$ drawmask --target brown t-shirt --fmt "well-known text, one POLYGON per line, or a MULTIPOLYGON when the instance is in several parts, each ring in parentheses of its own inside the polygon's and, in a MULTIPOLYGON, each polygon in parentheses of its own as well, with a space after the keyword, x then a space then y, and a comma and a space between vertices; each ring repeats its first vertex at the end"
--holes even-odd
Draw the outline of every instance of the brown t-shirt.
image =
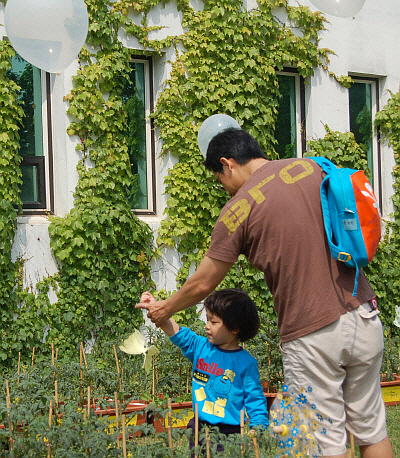
POLYGON ((228 262, 236 262, 239 255, 244 254, 253 265, 264 273, 265 279, 274 299, 274 305, 278 315, 278 325, 282 343, 311 333, 335 321, 346 312, 373 298, 375 294, 362 271, 360 273, 357 297, 352 296, 356 271, 331 257, 324 227, 320 199, 320 188, 323 172, 315 162, 309 159, 285 159, 274 161, 269 161, 252 175, 223 209, 212 234, 210 247, 207 253, 207 257, 228 262))

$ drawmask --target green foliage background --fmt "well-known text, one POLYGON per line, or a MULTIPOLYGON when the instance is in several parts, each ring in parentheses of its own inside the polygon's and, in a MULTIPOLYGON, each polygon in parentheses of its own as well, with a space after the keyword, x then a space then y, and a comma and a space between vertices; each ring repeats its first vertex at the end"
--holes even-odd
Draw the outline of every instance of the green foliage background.
MULTIPOLYGON (((165 178, 168 201, 157 242, 161 248, 173 247, 182 255, 183 264, 177 276, 178 287, 188 277, 190 267, 199 263, 207 248, 213 225, 227 197, 204 169, 196 141, 197 131, 203 120, 217 111, 233 115, 242 126, 258 139, 270 159, 276 159, 274 130, 280 93, 277 72, 285 66, 296 67, 300 75, 307 79, 318 66, 328 71, 330 49, 319 48, 319 34, 324 28, 324 17, 301 6, 289 7, 284 0, 259 0, 258 9, 247 11, 240 0, 205 0, 203 11, 195 11, 186 0, 176 0, 184 31, 182 35, 153 41, 148 37, 158 28, 148 24, 149 12, 173 1, 150 0, 132 1, 86 0, 90 21, 87 45, 80 53, 78 71, 73 80, 73 91, 65 96, 71 121, 67 134, 79 140, 77 144, 79 182, 75 192, 75 207, 64 217, 51 217, 51 247, 59 262, 59 273, 35 285, 35 291, 25 290, 22 284, 22 261, 12 262, 10 252, 16 226, 16 213, 12 203, 19 204, 18 185, 20 181, 18 129, 24 111, 17 101, 18 87, 5 76, 13 50, 4 40, 0 48, 0 140, 3 153, 0 159, 0 316, 1 326, 0 359, 3 365, 14 365, 20 351, 26 355, 34 346, 46 353, 52 341, 62 352, 75 352, 78 342, 95 337, 99 345, 117 340, 142 323, 142 314, 133 308, 142 291, 152 287, 149 261, 157 255, 149 228, 134 216, 129 206, 129 188, 134 180, 128 154, 129 146, 125 133, 130 122, 122 98, 123 83, 133 50, 125 48, 118 39, 119 31, 135 37, 148 53, 159 54, 171 46, 175 53, 170 76, 159 98, 153 117, 163 142, 163 154, 170 153, 180 159, 165 178), (277 19, 272 12, 277 7, 285 9, 289 26, 277 19), (50 288, 56 292, 58 300, 52 305, 47 296, 50 288), (46 343, 41 343, 44 325, 50 327, 46 343), (142 18, 139 25, 131 21, 132 14, 142 18)), ((370 278, 381 300, 385 318, 389 326, 400 298, 397 254, 399 213, 397 164, 395 171, 395 219, 387 224, 387 232, 379 253, 369 270, 370 278)), ((326 155, 340 165, 366 168, 365 153, 349 134, 331 132, 328 127, 326 138, 310 142, 311 153, 326 155)), ((261 273, 255 270, 241 258, 221 285, 246 289, 269 319, 275 319, 271 298, 261 273)), ((381 127, 392 143, 399 163, 399 100, 395 96, 378 117, 381 127)), ((195 310, 182 311, 179 320, 193 322, 195 310)), ((341 84, 348 85, 350 78, 329 74, 341 84)))

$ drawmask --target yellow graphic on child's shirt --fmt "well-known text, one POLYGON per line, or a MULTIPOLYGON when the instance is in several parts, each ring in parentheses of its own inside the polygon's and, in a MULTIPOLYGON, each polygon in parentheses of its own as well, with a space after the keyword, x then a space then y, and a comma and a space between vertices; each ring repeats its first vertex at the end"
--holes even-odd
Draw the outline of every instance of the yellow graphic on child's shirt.
POLYGON ((215 402, 209 401, 208 400, 204 403, 202 411, 205 413, 223 418, 225 417, 225 408, 227 401, 228 400, 224 399, 218 398, 215 402))
POLYGON ((227 400, 218 398, 214 405, 214 415, 219 417, 224 418, 225 416, 225 407, 227 400))
POLYGON ((206 395, 205 391, 203 387, 200 388, 196 390, 195 391, 196 400, 199 402, 204 401, 202 400, 206 399, 206 395))
POLYGON ((231 370, 227 369, 224 373, 223 378, 227 380, 228 378, 233 384, 236 374, 231 370))
POLYGON ((214 414, 214 403, 210 401, 206 400, 203 406, 202 412, 212 415, 214 414))
POLYGON ((216 416, 221 418, 225 418, 225 409, 227 402, 227 398, 223 396, 228 394, 233 383, 236 375, 232 370, 226 369, 223 375, 216 378, 208 383, 205 391, 202 387, 196 390, 195 389, 196 400, 199 401, 205 400, 202 410, 205 413, 216 416), (207 395, 211 399, 206 399, 207 395), (215 401, 211 400, 215 398, 215 401))

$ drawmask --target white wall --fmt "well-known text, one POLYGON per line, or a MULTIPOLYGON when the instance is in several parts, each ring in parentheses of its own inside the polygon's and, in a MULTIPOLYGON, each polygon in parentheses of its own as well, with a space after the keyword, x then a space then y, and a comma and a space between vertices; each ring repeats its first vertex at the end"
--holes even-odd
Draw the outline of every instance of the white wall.
MULTIPOLYGON (((399 91, 400 75, 400 62, 398 50, 400 39, 400 2, 396 0, 366 0, 364 7, 354 18, 339 18, 326 15, 329 22, 321 36, 320 46, 332 49, 337 55, 332 55, 329 69, 335 72, 338 76, 353 73, 366 76, 380 77, 380 108, 384 106, 390 96, 388 90, 395 92, 399 91)), ((53 118, 55 210, 56 215, 63 216, 73 207, 73 194, 78 177, 76 170, 79 154, 75 151, 76 139, 68 136, 65 131, 70 122, 66 114, 67 104, 62 99, 72 88, 71 76, 77 71, 75 62, 62 75, 51 75, 53 118)), ((306 87, 306 135, 308 139, 326 135, 322 124, 328 124, 332 130, 349 131, 348 92, 324 72, 318 69, 306 87)), ((55 272, 57 267, 49 247, 48 220, 45 216, 19 217, 18 228, 13 249, 14 258, 21 256, 26 260, 25 280, 27 285, 34 284, 41 278, 55 272)), ((150 25, 162 25, 163 29, 152 33, 152 39, 183 33, 180 23, 180 14, 173 2, 155 7, 149 16, 150 25)), ((168 196, 164 195, 163 178, 175 161, 171 157, 159 158, 160 145, 157 141, 157 216, 142 217, 156 233, 159 226, 168 196)), ((154 279, 160 288, 171 290, 176 286, 174 280, 179 264, 178 254, 171 250, 164 258, 153 263, 154 279)), ((391 210, 392 179, 391 170, 394 164, 393 153, 387 145, 381 145, 382 160, 383 214, 387 215, 391 210)), ((155 98, 168 76, 171 65, 165 62, 174 57, 173 51, 154 58, 154 80, 155 98)), ((137 43, 121 34, 120 38, 126 45, 136 47, 137 43)), ((250 10, 256 6, 255 0, 246 0, 245 4, 250 10)), ((316 10, 309 0, 298 0, 304 5, 316 10)), ((4 23, 4 7, 0 6, 0 24, 4 23)), ((196 9, 200 9, 200 2, 193 0, 192 4, 196 9)), ((290 0, 288 4, 297 5, 297 0, 290 0)), ((0 32, 5 35, 4 27, 0 25, 0 32)))

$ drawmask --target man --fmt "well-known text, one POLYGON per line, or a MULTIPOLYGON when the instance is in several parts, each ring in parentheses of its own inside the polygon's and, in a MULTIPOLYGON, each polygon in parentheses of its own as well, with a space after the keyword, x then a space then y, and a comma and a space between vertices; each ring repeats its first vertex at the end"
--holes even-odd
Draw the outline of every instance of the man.
POLYGON ((293 389, 311 388, 308 399, 333 421, 326 427, 327 433, 316 435, 325 457, 346 458, 346 431, 353 433, 363 458, 393 458, 391 447, 386 430, 385 410, 380 391, 379 377, 383 348, 383 336, 374 293, 364 274, 360 274, 357 296, 352 296, 355 274, 355 270, 332 258, 325 235, 320 200, 320 188, 323 172, 315 162, 309 159, 291 159, 268 161, 256 140, 242 129, 229 128, 216 135, 209 143, 205 164, 232 197, 223 209, 214 229, 209 250, 196 271, 177 292, 168 299, 151 305, 137 304, 136 308, 148 308, 148 317, 158 326, 175 312, 197 304, 218 286, 240 254, 244 254, 253 265, 264 273, 266 282, 273 296, 278 318, 286 383, 293 389))

